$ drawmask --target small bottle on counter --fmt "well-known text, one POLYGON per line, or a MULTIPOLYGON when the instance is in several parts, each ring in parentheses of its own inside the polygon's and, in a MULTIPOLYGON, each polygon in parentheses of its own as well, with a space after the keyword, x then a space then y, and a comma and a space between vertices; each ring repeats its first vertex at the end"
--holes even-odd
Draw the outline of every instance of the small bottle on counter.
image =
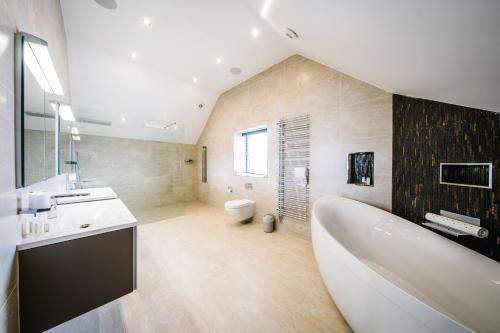
POLYGON ((33 223, 34 217, 32 216, 26 216, 22 218, 21 226, 22 238, 25 238, 32 233, 33 227, 33 223))
POLYGON ((37 215, 34 219, 32 225, 32 234, 34 234, 36 235, 41 233, 41 224, 42 222, 38 213, 37 215))

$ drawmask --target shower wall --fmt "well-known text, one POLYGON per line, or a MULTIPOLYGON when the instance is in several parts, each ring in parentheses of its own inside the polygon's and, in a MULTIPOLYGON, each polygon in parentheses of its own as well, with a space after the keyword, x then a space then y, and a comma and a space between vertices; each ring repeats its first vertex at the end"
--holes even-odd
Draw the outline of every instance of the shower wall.
POLYGON ((85 180, 92 179, 91 186, 111 186, 132 212, 136 212, 162 206, 194 200, 196 196, 196 169, 194 164, 185 164, 186 159, 195 159, 196 151, 194 145, 183 144, 87 135, 80 135, 81 141, 75 142, 75 149, 79 156, 81 179, 85 180))

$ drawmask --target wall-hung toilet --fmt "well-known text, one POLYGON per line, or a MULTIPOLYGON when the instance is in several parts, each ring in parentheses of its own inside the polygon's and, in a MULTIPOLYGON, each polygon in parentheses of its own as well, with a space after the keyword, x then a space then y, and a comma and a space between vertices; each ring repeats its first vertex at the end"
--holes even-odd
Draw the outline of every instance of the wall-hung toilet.
POLYGON ((225 202, 225 209, 229 214, 235 221, 242 222, 248 220, 253 217, 255 205, 254 201, 246 199, 238 199, 225 202))

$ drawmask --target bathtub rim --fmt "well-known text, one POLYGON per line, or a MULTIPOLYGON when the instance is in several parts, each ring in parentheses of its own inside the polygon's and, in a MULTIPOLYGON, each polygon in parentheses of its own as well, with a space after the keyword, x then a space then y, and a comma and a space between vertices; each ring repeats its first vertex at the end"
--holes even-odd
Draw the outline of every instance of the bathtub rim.
MULTIPOLYGON (((384 276, 364 263, 359 257, 355 255, 339 241, 334 237, 320 220, 317 215, 317 209, 318 202, 330 199, 340 199, 350 201, 355 203, 369 206, 381 212, 391 214, 399 218, 398 216, 379 208, 370 205, 357 200, 334 195, 327 195, 319 198, 314 202, 312 211, 311 220, 312 224, 310 228, 314 229, 316 225, 322 229, 320 230, 334 241, 350 259, 354 259, 354 263, 350 265, 343 258, 341 264, 354 275, 376 291, 380 295, 399 308, 408 315, 417 320, 432 331, 439 332, 438 328, 432 326, 414 313, 429 312, 436 317, 442 317, 460 328, 465 332, 477 332, 449 315, 438 310, 424 301, 413 295, 401 287, 393 283, 384 276), (418 305, 418 311, 411 311, 403 304, 404 300, 397 296, 397 292, 402 293, 418 305), (366 278, 361 271, 376 277, 376 282, 366 278)), ((313 248, 316 257, 315 234, 312 230, 313 248)), ((443 237, 429 230, 420 226, 423 229, 435 236, 443 237)), ((455 244, 474 253, 479 255, 480 254, 460 245, 461 244, 455 244)), ((321 267, 317 261, 319 267, 321 272, 321 267)), ((410 223, 412 222, 402 219, 410 223)), ((332 300, 335 301, 332 296, 332 300)))

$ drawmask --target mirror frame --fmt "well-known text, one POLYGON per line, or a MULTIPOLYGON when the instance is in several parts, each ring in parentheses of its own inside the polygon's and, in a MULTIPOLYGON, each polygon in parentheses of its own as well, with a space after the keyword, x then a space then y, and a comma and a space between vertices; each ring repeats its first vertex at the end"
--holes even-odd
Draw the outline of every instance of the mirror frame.
MULTIPOLYGON (((15 111, 14 115, 15 137, 15 183, 16 189, 21 188, 26 186, 25 182, 24 137, 24 99, 25 95, 24 88, 24 78, 25 70, 23 65, 24 63, 24 42, 27 41, 43 45, 48 47, 48 43, 42 39, 24 32, 16 32, 15 36, 14 55, 14 72, 15 94, 15 111)), ((56 136, 56 143, 57 145, 58 133, 58 122, 56 122, 55 134, 56 136)), ((55 117, 57 120, 58 116, 57 111, 55 117)))

